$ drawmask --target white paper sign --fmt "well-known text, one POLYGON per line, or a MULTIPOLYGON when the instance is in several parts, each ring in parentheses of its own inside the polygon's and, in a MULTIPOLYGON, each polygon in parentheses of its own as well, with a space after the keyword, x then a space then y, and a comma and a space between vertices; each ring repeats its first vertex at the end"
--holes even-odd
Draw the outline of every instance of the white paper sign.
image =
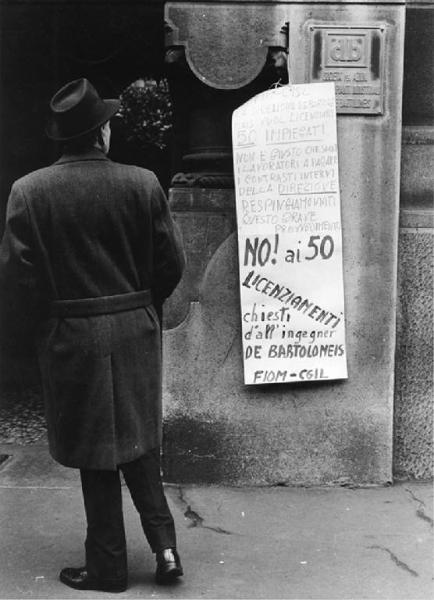
POLYGON ((316 83, 280 87, 255 96, 234 112, 232 123, 239 257, 242 327, 244 362, 244 379, 246 384, 259 384, 338 379, 347 378, 342 261, 342 243, 338 167, 335 94, 333 83, 316 83))

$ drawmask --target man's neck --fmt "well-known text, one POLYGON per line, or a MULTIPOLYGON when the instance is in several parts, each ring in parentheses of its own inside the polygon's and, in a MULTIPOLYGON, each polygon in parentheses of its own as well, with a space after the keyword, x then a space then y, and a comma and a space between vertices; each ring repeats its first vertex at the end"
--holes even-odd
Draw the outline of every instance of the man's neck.
POLYGON ((106 155, 108 154, 108 149, 103 146, 103 145, 98 142, 96 142, 93 147, 94 148, 100 151, 106 155))

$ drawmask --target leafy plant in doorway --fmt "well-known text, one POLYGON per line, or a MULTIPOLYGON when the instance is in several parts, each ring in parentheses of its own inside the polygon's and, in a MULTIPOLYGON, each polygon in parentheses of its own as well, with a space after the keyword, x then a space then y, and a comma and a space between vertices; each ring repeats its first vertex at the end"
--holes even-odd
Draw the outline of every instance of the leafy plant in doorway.
POLYGON ((148 78, 141 78, 129 85, 120 96, 121 106, 119 113, 124 123, 127 140, 143 148, 153 147, 163 151, 168 146, 172 127, 172 104, 167 81, 163 79, 159 81, 148 78))

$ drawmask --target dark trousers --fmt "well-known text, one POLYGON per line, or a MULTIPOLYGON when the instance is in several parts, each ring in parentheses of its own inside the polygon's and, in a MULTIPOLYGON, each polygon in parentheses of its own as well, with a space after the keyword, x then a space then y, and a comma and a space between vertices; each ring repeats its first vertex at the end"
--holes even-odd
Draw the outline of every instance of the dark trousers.
POLYGON ((119 470, 122 472, 135 506, 139 514, 144 532, 153 552, 176 546, 174 522, 164 494, 161 478, 159 449, 155 449, 136 460, 120 465, 117 471, 94 470, 80 469, 85 509, 87 519, 86 558, 86 566, 89 574, 99 579, 116 580, 125 578, 127 574, 127 556, 122 504, 121 484, 119 470))

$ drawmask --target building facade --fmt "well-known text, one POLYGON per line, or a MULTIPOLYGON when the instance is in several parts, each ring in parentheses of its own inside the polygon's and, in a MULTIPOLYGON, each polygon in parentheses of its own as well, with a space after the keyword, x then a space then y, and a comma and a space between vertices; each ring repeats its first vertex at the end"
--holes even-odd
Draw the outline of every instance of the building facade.
MULTIPOLYGON (((10 184, 15 178, 54 159, 57 151, 42 136, 46 98, 63 82, 82 75, 92 79, 105 95, 119 94, 134 78, 167 76, 174 104, 174 142, 170 158, 172 178, 167 183, 171 205, 185 237, 189 266, 183 281, 165 309, 165 441, 164 452, 166 480, 266 485, 355 484, 385 483, 397 478, 432 478, 433 355, 432 322, 433 144, 434 132, 432 32, 434 8, 432 2, 287 2, 279 1, 147 2, 113 1, 106 3, 69 1, 34 5, 19 1, 2 3, 2 206, 4 211, 10 184), (349 379, 344 382, 243 386, 238 271, 230 125, 232 111, 254 95, 278 84, 320 81, 324 73, 344 73, 353 43, 369 44, 369 61, 358 69, 380 93, 360 92, 364 103, 342 92, 338 109, 338 140, 343 230, 344 271, 349 379), (335 53, 335 70, 326 67, 326 42, 332 35, 346 42, 349 55, 335 53)), ((26 344, 14 353, 2 349, 3 381, 36 379, 30 348, 26 344)), ((122 160, 122 148, 118 145, 116 157, 122 160)))

